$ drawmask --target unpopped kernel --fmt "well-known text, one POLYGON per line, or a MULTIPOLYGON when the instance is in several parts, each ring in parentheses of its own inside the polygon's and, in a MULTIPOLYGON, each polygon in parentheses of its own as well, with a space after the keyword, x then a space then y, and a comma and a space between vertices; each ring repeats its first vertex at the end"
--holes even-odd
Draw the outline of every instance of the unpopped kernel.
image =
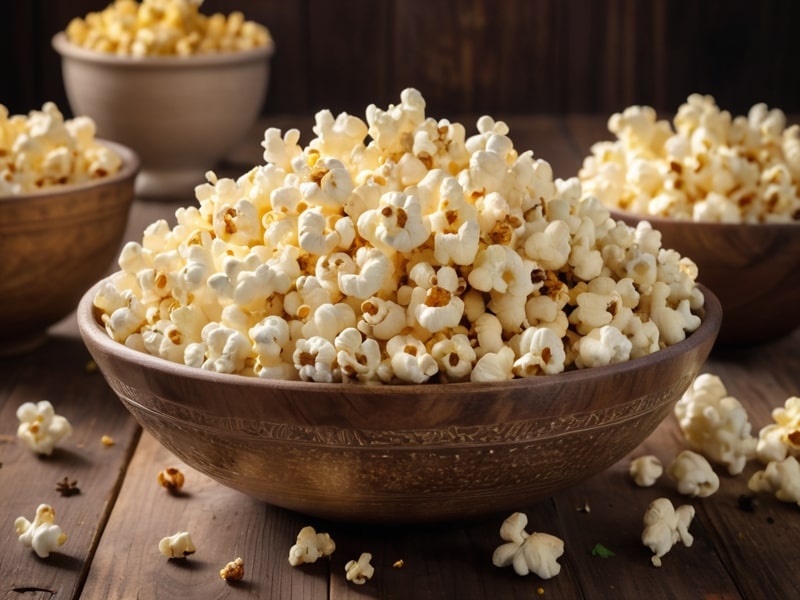
POLYGON ((66 121, 54 102, 46 102, 40 111, 34 110, 25 115, 9 115, 7 108, 0 103, 0 196, 25 194, 56 186, 81 183, 115 174, 121 168, 121 158, 112 150, 95 140, 95 122, 90 118, 82 115, 66 121))
POLYGON ((696 221, 730 223, 800 223, 800 125, 796 124, 787 127, 785 114, 779 109, 770 109, 763 103, 753 105, 747 115, 733 116, 717 106, 712 96, 693 94, 680 106, 671 126, 667 120, 657 120, 655 110, 647 106, 632 106, 609 117, 608 128, 618 139, 594 144, 579 173, 585 192, 597 196, 608 206, 643 215, 696 221))
POLYGON ((146 228, 141 242, 128 242, 119 258, 120 271, 102 286, 94 298, 109 336, 132 348, 202 369, 274 379, 297 379, 319 382, 404 383, 506 380, 616 363, 642 356, 678 342, 699 326, 703 295, 695 283, 698 267, 690 260, 660 246, 660 234, 645 223, 634 229, 610 218, 608 209, 594 197, 583 196, 578 179, 554 180, 550 164, 514 148, 506 123, 484 116, 477 121, 477 133, 468 137, 463 125, 425 116, 425 101, 417 90, 405 89, 397 106, 366 108, 366 122, 346 113, 317 112, 314 139, 301 148, 298 130, 267 129, 263 143, 265 163, 235 179, 220 179, 211 171, 195 191, 199 205, 177 209, 175 227, 160 219, 146 228))
POLYGON ((116 0, 101 12, 89 12, 85 18, 74 18, 66 28, 67 37, 73 43, 94 51, 127 56, 183 56, 223 52, 235 52, 269 45, 272 40, 268 29, 262 25, 245 19, 241 12, 235 11, 227 15, 217 13, 209 16, 200 12, 201 0, 142 0, 141 4, 133 0, 116 0))

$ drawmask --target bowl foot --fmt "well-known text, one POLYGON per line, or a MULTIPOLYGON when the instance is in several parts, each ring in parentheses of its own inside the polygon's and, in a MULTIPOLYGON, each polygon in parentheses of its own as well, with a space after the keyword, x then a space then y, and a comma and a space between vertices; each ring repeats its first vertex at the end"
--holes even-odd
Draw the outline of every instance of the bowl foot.
POLYGON ((143 168, 137 176, 135 183, 135 193, 136 197, 156 200, 160 199, 169 200, 181 199, 194 200, 194 187, 206 182, 205 175, 207 169, 195 168, 162 170, 143 168))

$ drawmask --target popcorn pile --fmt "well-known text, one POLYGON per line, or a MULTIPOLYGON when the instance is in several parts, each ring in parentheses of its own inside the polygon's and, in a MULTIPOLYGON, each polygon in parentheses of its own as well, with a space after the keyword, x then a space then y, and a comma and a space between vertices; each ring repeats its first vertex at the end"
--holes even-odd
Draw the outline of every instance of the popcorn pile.
POLYGON ((91 50, 120 55, 138 56, 169 55, 185 56, 221 52, 235 52, 265 46, 271 43, 271 37, 267 28, 255 22, 246 20, 241 12, 235 11, 226 16, 219 13, 209 16, 200 13, 201 0, 142 0, 141 4, 133 0, 116 0, 102 11, 89 13, 85 18, 74 18, 66 28, 67 37, 73 43, 91 50))
POLYGON ((46 102, 40 111, 33 110, 27 115, 9 115, 7 108, 0 103, 0 196, 26 194, 57 185, 76 184, 108 176, 119 171, 122 163, 120 157, 109 148, 98 143, 95 138, 95 123, 90 117, 81 116, 65 121, 62 114, 54 103, 46 102))
POLYGON ((660 245, 660 234, 645 223, 634 229, 610 218, 608 210, 594 197, 582 197, 578 179, 554 180, 549 163, 514 149, 506 124, 485 116, 477 121, 478 133, 467 138, 463 125, 425 117, 425 101, 417 90, 405 89, 397 106, 366 108, 366 123, 354 116, 323 110, 316 114, 315 139, 302 149, 298 130, 267 129, 263 143, 265 162, 234 180, 207 174, 208 182, 195 188, 200 207, 179 208, 173 229, 162 219, 145 228, 142 242, 129 242, 121 252, 118 271, 99 291, 94 300, 110 337, 128 346, 176 362, 219 372, 320 382, 403 383, 505 380, 610 364, 645 355, 680 341, 701 324, 697 313, 705 300, 695 284, 697 265, 660 245))
POLYGON ((800 125, 786 126, 786 115, 779 109, 769 110, 765 104, 755 104, 746 116, 732 118, 731 114, 718 108, 713 97, 694 94, 679 109, 673 121, 674 131, 667 120, 656 120, 655 110, 646 106, 632 106, 610 117, 607 128, 618 137, 616 141, 605 141, 594 144, 579 173, 585 193, 597 196, 605 205, 643 215, 708 222, 735 223, 800 223, 800 125))

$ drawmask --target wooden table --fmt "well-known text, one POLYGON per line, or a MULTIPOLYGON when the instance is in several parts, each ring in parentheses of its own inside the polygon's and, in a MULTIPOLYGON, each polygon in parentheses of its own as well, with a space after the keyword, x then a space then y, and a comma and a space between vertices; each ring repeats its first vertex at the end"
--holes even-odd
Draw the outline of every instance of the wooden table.
MULTIPOLYGON (((90 361, 71 316, 51 329, 48 343, 27 355, 0 359, 0 599, 260 598, 281 599, 350 598, 626 598, 796 598, 800 593, 800 507, 763 496, 748 512, 740 503, 749 475, 759 467, 754 461, 741 476, 731 477, 720 470, 721 490, 707 499, 682 498, 665 476, 653 488, 636 488, 626 474, 631 457, 653 452, 666 464, 686 445, 672 415, 636 451, 606 471, 545 501, 518 508, 529 516, 533 528, 560 536, 567 544, 560 575, 547 581, 492 566, 492 551, 500 544, 499 529, 505 513, 475 521, 404 527, 379 527, 327 522, 263 504, 214 482, 179 461, 138 428, 99 375, 88 368, 90 361), (650 551, 641 544, 642 516, 650 500, 665 495, 676 505, 690 503, 698 511, 690 529, 695 539, 693 547, 674 546, 659 570, 650 564, 650 551), (51 457, 39 458, 16 441, 16 408, 24 402, 47 399, 73 424, 74 432, 51 457), (59 552, 41 560, 16 541, 13 522, 20 515, 31 519, 38 503, 50 503, 69 538, 59 552), (286 558, 297 533, 306 524, 331 534, 338 546, 331 559, 293 569, 286 558), (169 561, 157 552, 159 539, 180 530, 189 530, 199 551, 187 561, 169 561), (374 579, 359 587, 345 580, 344 564, 364 552, 373 553, 374 579), (175 466, 186 474, 185 494, 169 495, 156 481, 159 470, 175 466), (238 556, 245 560, 244 580, 228 584, 219 577, 219 569, 238 556), (77 482, 80 494, 62 498, 55 485, 66 477, 77 482), (598 543, 615 553, 605 558, 591 553, 598 543), (101 436, 112 437, 114 445, 101 444, 101 436)), ((784 339, 755 348, 715 349, 703 370, 720 375, 731 394, 746 406, 755 433, 771 420, 769 411, 800 391, 800 329, 784 339)), ((517 149, 531 148, 553 165, 556 176, 565 177, 576 171, 592 140, 607 137, 604 118, 577 116, 562 118, 519 116, 507 119, 517 149)), ((191 197, 174 202, 135 202, 126 239, 140 239, 143 227, 159 217, 172 218, 176 207, 194 202, 191 197)), ((249 148, 233 156, 243 164, 226 167, 238 174, 260 161, 260 130, 249 148)), ((297 122, 306 134, 312 122, 273 117, 267 124, 284 128, 297 122)))

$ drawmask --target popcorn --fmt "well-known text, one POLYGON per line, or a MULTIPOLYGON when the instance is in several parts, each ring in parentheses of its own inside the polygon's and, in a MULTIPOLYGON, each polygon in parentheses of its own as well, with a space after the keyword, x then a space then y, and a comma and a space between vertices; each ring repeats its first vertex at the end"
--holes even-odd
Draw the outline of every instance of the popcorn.
POLYGON ((121 158, 112 150, 96 141, 94 121, 85 115, 66 120, 54 102, 46 102, 40 111, 33 110, 26 115, 9 115, 6 107, 0 103, 0 196, 27 194, 58 186, 79 184, 103 178, 118 172, 122 164, 121 158))
POLYGON ((192 540, 189 532, 185 531, 181 531, 172 535, 161 539, 158 546, 160 553, 170 559, 183 559, 187 558, 196 552, 196 548, 192 540))
POLYGON ((595 195, 606 205, 642 215, 687 220, 727 223, 790 223, 800 221, 800 125, 786 126, 786 117, 780 109, 769 110, 765 104, 755 104, 745 116, 732 117, 730 113, 719 108, 712 97, 693 93, 679 108, 671 126, 667 121, 658 120, 652 107, 632 106, 610 117, 607 128, 618 137, 614 142, 599 142, 593 146, 579 173, 585 192, 595 195))
POLYGON ((302 564, 308 564, 316 562, 319 558, 328 557, 335 551, 336 545, 334 541, 328 533, 319 533, 311 526, 306 526, 301 529, 296 538, 296 542, 289 550, 288 560, 291 566, 298 566, 302 564))
POLYGON ((16 412, 17 417, 20 422, 17 432, 17 437, 22 441, 33 451, 40 454, 49 456, 60 441, 72 433, 72 426, 66 418, 56 414, 50 401, 44 400, 37 403, 26 402, 19 406, 16 412))
POLYGON ((30 522, 27 518, 20 516, 15 521, 15 529, 20 543, 30 548, 41 558, 47 558, 51 552, 55 551, 66 542, 67 536, 55 522, 55 511, 50 505, 42 503, 37 508, 34 521, 30 522))
POLYGON ((227 16, 217 13, 209 17, 199 12, 203 0, 142 0, 139 4, 133 0, 116 0, 101 12, 90 12, 83 18, 73 18, 65 29, 70 42, 88 49, 106 53, 139 57, 144 56, 184 56, 209 53, 242 51, 271 44, 271 37, 267 28, 252 21, 246 21, 242 13, 236 10, 227 16))
POLYGON ((178 209, 174 228, 162 220, 146 228, 141 242, 127 243, 119 257, 120 269, 94 299, 110 337, 131 347, 195 367, 250 376, 311 381, 397 384, 454 381, 496 381, 549 374, 622 361, 649 354, 683 339, 699 326, 703 298, 695 284, 697 269, 693 262, 661 247, 660 234, 644 223, 635 229, 613 220, 599 199, 583 195, 579 179, 553 180, 551 165, 513 147, 506 124, 484 116, 477 121, 477 133, 468 137, 462 125, 426 117, 424 100, 417 90, 407 89, 396 106, 366 108, 366 122, 351 115, 321 111, 316 115, 314 139, 301 148, 297 131, 266 130, 263 143, 265 163, 234 179, 219 178, 211 171, 196 189, 197 206, 178 209))
POLYGON ((352 559, 345 564, 346 580, 358 585, 362 585, 373 577, 375 569, 370 563, 372 559, 371 553, 360 553, 358 560, 352 559))
POLYGON ((757 458, 765 464, 772 462, 780 462, 789 456, 800 457, 800 397, 793 396, 786 399, 783 406, 774 408, 771 413, 773 422, 763 427, 759 432, 756 450, 757 458))

